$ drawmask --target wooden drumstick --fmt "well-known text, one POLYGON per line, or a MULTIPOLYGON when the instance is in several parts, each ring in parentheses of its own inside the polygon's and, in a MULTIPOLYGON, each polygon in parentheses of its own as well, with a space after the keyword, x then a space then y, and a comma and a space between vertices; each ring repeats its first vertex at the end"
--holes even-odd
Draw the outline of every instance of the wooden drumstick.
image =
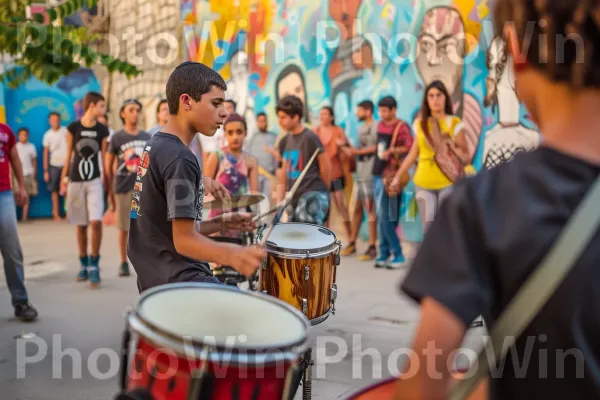
POLYGON ((302 180, 303 180, 314 160, 320 151, 320 149, 316 149, 314 153, 309 161, 304 168, 301 174, 296 181, 291 189, 286 195, 277 212, 273 219, 270 227, 263 239, 261 244, 265 244, 270 234, 274 227, 279 221, 288 204, 290 203, 302 180))
POLYGON ((278 204, 274 206, 266 212, 264 214, 260 214, 252 218, 252 222, 255 222, 275 212, 279 209, 281 203, 278 204))

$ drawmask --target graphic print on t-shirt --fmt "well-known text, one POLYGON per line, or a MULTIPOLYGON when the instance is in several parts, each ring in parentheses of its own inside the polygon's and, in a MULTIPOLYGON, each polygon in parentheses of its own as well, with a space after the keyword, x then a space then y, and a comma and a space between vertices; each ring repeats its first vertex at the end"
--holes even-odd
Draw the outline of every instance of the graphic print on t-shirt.
POLYGON ((80 135, 82 139, 77 142, 75 146, 75 150, 81 159, 78 165, 78 171, 82 179, 87 180, 91 180, 94 176, 95 173, 94 158, 100 151, 100 146, 97 140, 97 132, 93 130, 83 130, 80 135))
POLYGON ((288 179, 297 179, 300 175, 303 168, 302 155, 299 149, 292 150, 286 150, 283 156, 286 161, 287 165, 287 175, 288 179))
POLYGON ((139 212, 139 206, 140 198, 143 188, 142 178, 146 175, 150 160, 149 151, 150 153, 151 146, 146 146, 141 156, 137 169, 136 183, 134 185, 130 215, 130 219, 136 219, 138 215, 142 216, 139 212))
POLYGON ((142 153, 143 153, 146 142, 145 140, 136 140, 123 144, 120 148, 120 153, 119 158, 123 160, 123 164, 120 165, 117 170, 117 175, 123 175, 136 174, 140 163, 142 153))

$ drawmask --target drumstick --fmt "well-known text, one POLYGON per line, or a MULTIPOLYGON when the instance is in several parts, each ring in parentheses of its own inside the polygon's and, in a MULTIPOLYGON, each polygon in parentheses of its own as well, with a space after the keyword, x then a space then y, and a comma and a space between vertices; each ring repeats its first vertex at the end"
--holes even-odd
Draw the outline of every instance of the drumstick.
POLYGON ((274 217, 271 225, 267 233, 264 237, 261 244, 265 244, 270 234, 274 227, 279 221, 285 209, 293 197, 299 186, 301 182, 307 173, 314 160, 319 153, 320 149, 316 149, 314 153, 309 161, 304 168, 298 179, 296 181, 291 189, 286 195, 284 199, 280 205, 276 215, 274 217))
POLYGON ((278 204, 274 206, 266 212, 264 214, 260 214, 254 217, 253 216, 252 222, 255 222, 277 211, 278 210, 281 203, 278 204))

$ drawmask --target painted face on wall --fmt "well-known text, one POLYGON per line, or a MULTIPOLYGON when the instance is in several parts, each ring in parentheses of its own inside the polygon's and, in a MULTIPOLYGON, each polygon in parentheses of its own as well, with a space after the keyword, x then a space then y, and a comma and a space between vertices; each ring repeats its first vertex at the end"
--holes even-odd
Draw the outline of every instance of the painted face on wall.
POLYGON ((512 63, 509 62, 506 52, 506 44, 502 38, 497 37, 492 40, 487 53, 487 65, 489 69, 488 77, 486 79, 486 96, 483 103, 487 107, 491 105, 496 105, 498 101, 497 98, 499 91, 504 90, 515 91, 515 84, 514 75, 512 72, 512 63))
POLYGON ((303 103, 306 107, 305 101, 306 95, 304 84, 302 79, 298 73, 290 73, 282 79, 279 82, 277 90, 278 92, 278 98, 282 98, 288 95, 292 95, 298 97, 303 103))
POLYGON ((426 86, 434 80, 441 80, 451 94, 462 84, 463 68, 463 62, 465 54, 464 35, 465 31, 463 22, 460 15, 456 10, 446 7, 437 7, 429 10, 424 17, 419 34, 416 64, 420 75, 426 86))

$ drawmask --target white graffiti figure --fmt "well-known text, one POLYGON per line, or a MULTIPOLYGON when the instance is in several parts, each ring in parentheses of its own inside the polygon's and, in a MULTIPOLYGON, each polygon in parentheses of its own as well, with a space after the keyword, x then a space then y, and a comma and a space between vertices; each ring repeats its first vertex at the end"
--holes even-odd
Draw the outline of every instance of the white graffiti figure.
POLYGON ((226 99, 233 100, 236 104, 236 113, 242 116, 246 119, 248 137, 252 135, 256 132, 256 124, 254 112, 254 100, 250 95, 250 74, 248 64, 248 57, 246 53, 242 51, 237 51, 232 57, 230 61, 230 79, 227 83, 226 99))
POLYGON ((502 38, 497 37, 492 40, 488 50, 487 61, 489 72, 486 82, 486 95, 484 103, 486 107, 491 105, 494 111, 498 108, 498 123, 490 130, 486 134, 483 153, 483 166, 488 169, 492 168, 504 162, 512 160, 518 152, 534 150, 539 144, 540 136, 538 132, 522 125, 520 121, 520 104, 516 91, 512 59, 506 52, 506 44, 502 38))

